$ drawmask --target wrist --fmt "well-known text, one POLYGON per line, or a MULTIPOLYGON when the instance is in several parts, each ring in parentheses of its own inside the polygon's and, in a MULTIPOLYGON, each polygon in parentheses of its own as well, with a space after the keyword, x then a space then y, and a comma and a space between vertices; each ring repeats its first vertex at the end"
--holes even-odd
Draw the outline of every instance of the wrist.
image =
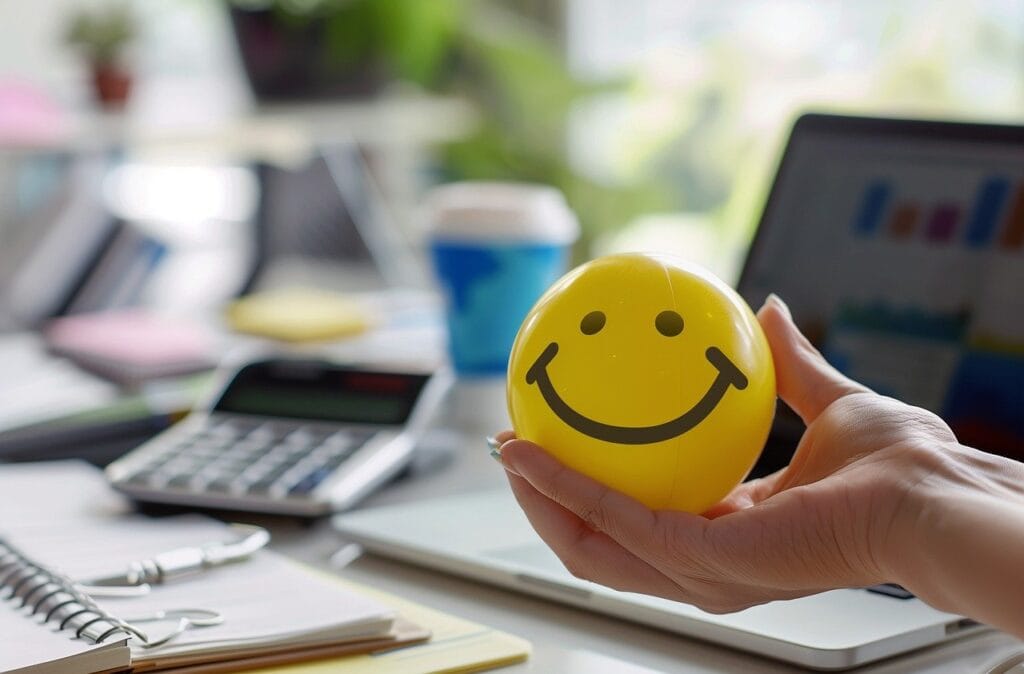
POLYGON ((941 603, 941 598, 935 595, 939 585, 934 561, 941 551, 937 549, 936 541, 941 541, 949 521, 949 514, 953 501, 947 489, 927 478, 909 489, 900 503, 889 534, 885 559, 885 571, 891 582, 896 582, 920 596, 929 595, 931 604, 941 603))
POLYGON ((1008 506, 1024 510, 1024 466, 1018 462, 988 454, 955 442, 911 451, 913 464, 907 474, 898 479, 900 493, 886 540, 883 566, 887 577, 909 589, 934 607, 952 612, 963 612, 962 599, 955 590, 958 586, 955 578, 950 578, 950 570, 972 556, 971 542, 975 536, 985 537, 986 521, 1008 506))
POLYGON ((884 500, 891 504, 890 525, 885 528, 878 564, 887 580, 907 587, 920 585, 921 581, 930 577, 930 563, 935 551, 931 549, 937 535, 946 525, 951 504, 951 494, 958 490, 955 486, 960 460, 959 446, 954 443, 939 443, 925 442, 891 448, 896 464, 886 472, 886 488, 889 492, 884 500))

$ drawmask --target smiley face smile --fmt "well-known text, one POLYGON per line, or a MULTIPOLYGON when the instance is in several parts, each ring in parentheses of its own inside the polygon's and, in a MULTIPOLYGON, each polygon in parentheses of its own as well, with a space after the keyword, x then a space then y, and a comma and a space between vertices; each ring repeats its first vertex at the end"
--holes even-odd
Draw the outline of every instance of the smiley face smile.
POLYGON ((748 386, 748 379, 728 357, 717 347, 709 347, 705 353, 707 360, 717 369, 718 374, 708 390, 692 408, 674 419, 660 424, 638 427, 620 426, 608 424, 591 419, 578 412, 562 399, 551 382, 547 367, 560 350, 557 342, 550 342, 525 375, 527 385, 536 384, 548 407, 566 424, 585 435, 612 443, 637 445, 656 443, 682 435, 702 422, 715 408, 731 386, 741 391, 748 386))

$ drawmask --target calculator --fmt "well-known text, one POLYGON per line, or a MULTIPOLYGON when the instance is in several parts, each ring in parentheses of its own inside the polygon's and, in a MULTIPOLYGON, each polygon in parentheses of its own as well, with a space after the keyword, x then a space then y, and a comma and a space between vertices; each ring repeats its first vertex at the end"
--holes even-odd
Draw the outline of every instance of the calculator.
POLYGON ((404 468, 451 383, 448 372, 420 373, 353 368, 318 360, 277 359, 253 361, 230 373, 210 401, 191 412, 183 420, 108 466, 106 476, 116 489, 140 501, 307 516, 316 516, 347 509, 404 468))

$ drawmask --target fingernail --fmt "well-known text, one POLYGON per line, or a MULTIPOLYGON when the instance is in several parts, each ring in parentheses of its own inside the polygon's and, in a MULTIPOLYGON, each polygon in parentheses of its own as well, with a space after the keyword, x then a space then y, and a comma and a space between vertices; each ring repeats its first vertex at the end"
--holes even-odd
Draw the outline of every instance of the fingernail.
POLYGON ((787 316, 791 318, 791 313, 788 306, 779 296, 774 293, 770 293, 766 299, 766 304, 772 304, 787 316))
POLYGON ((500 444, 494 436, 487 436, 486 440, 489 450, 490 455, 494 460, 503 465, 500 450, 500 444))
POLYGON ((496 461, 508 472, 516 475, 520 475, 516 469, 510 465, 506 457, 503 456, 502 451, 503 444, 502 446, 496 446, 492 447, 490 453, 492 458, 496 461))

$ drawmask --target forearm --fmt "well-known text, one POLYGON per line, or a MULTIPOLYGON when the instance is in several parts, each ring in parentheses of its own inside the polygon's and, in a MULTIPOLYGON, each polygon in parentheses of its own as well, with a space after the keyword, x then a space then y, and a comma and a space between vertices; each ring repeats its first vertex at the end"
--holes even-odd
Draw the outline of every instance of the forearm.
MULTIPOLYGON (((902 552, 896 566, 899 582, 930 604, 942 610, 963 614, 1024 638, 1024 584, 1021 577, 1024 570, 1024 481, 1016 494, 996 484, 985 490, 978 485, 943 481, 922 488, 918 494, 907 502, 908 509, 916 509, 902 545, 902 552)), ((1007 467, 1017 472, 1016 465, 1007 467)))

